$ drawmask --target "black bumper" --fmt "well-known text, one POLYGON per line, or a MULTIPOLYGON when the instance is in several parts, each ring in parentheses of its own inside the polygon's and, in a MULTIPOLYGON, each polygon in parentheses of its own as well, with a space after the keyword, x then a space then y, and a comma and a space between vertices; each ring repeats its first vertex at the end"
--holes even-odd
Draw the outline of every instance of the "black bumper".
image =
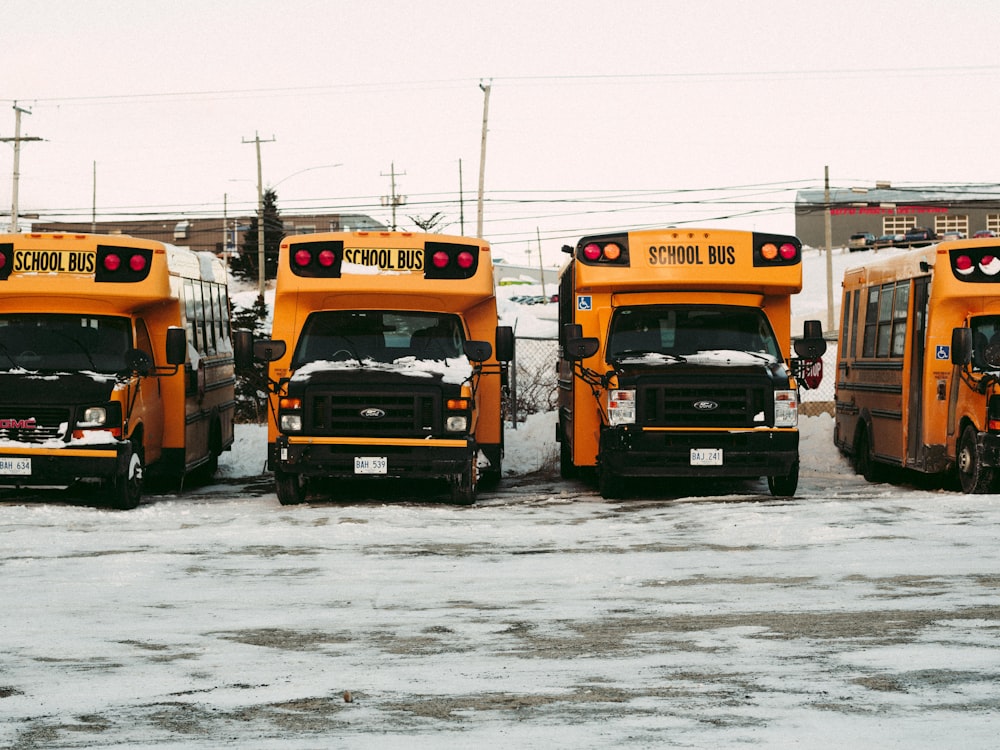
POLYGON ((738 477, 782 476, 789 474, 798 462, 798 430, 695 431, 648 431, 620 428, 609 428, 602 431, 600 444, 599 461, 602 468, 614 475, 633 477, 738 477), (691 450, 717 448, 722 450, 722 466, 691 465, 691 450))
POLYGON ((7 459, 31 458, 31 475, 0 474, 0 487, 44 487, 67 486, 81 479, 109 479, 126 474, 132 451, 131 444, 126 441, 87 448, 43 449, 17 452, 0 450, 0 458, 7 459))
POLYGON ((448 478, 466 471, 477 452, 475 441, 463 441, 463 445, 452 447, 428 445, 363 445, 315 442, 311 443, 290 443, 286 437, 280 436, 268 446, 268 468, 311 477, 348 478, 403 478, 426 479, 448 478), (388 470, 383 474, 355 474, 355 457, 386 457, 388 470))

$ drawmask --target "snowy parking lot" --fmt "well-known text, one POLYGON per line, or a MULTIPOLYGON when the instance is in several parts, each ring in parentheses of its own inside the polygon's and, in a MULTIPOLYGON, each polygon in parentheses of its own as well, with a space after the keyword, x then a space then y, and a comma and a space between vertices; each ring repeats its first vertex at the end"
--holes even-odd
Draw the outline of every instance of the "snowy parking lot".
MULTIPOLYGON (((795 500, 774 500, 763 482, 640 487, 627 501, 605 502, 587 484, 561 481, 533 442, 531 423, 510 440, 512 470, 503 486, 470 507, 443 506, 406 488, 402 501, 388 494, 280 507, 266 478, 227 454, 219 483, 151 496, 134 512, 114 512, 64 498, 0 497, 0 628, 4 644, 0 666, 0 746, 14 748, 147 747, 151 748, 524 747, 994 747, 1000 726, 1000 498, 900 485, 868 485, 829 450, 830 418, 804 419, 803 477, 795 500)), ((551 429, 542 416, 537 433, 551 429)))

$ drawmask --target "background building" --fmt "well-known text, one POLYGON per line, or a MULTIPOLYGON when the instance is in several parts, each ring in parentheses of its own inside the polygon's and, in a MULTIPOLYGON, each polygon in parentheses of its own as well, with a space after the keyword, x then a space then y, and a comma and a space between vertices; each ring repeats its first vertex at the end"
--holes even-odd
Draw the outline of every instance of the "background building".
MULTIPOLYGON (((227 217, 86 222, 31 222, 33 232, 71 232, 109 234, 124 234, 169 243, 199 251, 209 251, 220 255, 224 252, 232 252, 243 244, 243 235, 250 226, 251 216, 227 217)), ((281 216, 285 234, 305 234, 330 231, 386 230, 386 226, 364 214, 318 214, 312 215, 281 216)))
MULTIPOLYGON (((957 231, 968 237, 981 230, 991 230, 1000 236, 1000 190, 990 190, 991 186, 983 186, 983 190, 972 190, 966 187, 944 188, 894 189, 888 184, 879 183, 874 189, 830 189, 832 246, 845 246, 851 234, 868 231, 876 236, 902 234, 913 227, 924 227, 932 230, 940 237, 945 231, 957 231)), ((797 193, 795 211, 795 232, 804 244, 814 247, 825 247, 825 203, 823 190, 804 190, 797 193)))

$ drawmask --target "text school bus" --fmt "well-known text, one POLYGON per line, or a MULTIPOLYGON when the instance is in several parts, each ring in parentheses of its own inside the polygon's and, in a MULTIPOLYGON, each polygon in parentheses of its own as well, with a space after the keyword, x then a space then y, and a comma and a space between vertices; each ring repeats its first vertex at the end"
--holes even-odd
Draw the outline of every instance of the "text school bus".
MULTIPOLYGON (((304 501, 310 478, 441 478, 449 481, 453 502, 473 503, 480 470, 485 480, 499 481, 503 450, 502 389, 513 350, 513 330, 498 325, 490 247, 484 241, 465 237, 398 232, 316 233, 285 238, 280 248, 271 339, 251 345, 257 358, 271 362, 267 466, 274 471, 278 500, 285 505, 304 501)), ((249 366, 251 344, 243 334, 235 339, 239 366, 249 366)))
POLYGON ((963 491, 970 493, 997 491, 1000 474, 1000 246, 996 239, 946 242, 876 261, 845 272, 836 394, 835 445, 852 457, 856 470, 870 480, 877 480, 881 469, 890 465, 935 474, 957 473, 963 491))
POLYGON ((111 506, 130 509, 139 503, 146 469, 179 479, 196 468, 214 470, 220 453, 233 444, 234 376, 225 267, 210 255, 132 237, 77 234, 0 234, 0 487, 65 487, 78 481, 99 480, 105 484, 111 506))
POLYGON ((780 496, 794 495, 798 479, 798 383, 795 372, 809 365, 821 376, 820 357, 825 349, 818 321, 807 322, 808 338, 796 343, 796 351, 808 360, 790 360, 790 297, 801 289, 801 246, 796 237, 709 229, 663 229, 584 237, 573 247, 563 247, 571 256, 560 275, 559 304, 560 335, 558 440, 562 475, 569 478, 581 468, 596 468, 600 491, 605 498, 621 495, 623 478, 634 477, 767 477, 771 493, 780 496))

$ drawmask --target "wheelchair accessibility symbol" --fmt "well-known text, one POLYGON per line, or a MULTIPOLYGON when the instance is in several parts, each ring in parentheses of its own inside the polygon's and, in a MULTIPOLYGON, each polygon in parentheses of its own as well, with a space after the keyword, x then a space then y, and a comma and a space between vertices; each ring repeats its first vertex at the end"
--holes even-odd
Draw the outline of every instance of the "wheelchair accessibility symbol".
POLYGON ((577 309, 583 311, 588 311, 592 310, 592 297, 589 295, 581 295, 577 297, 577 309))
POLYGON ((950 346, 946 345, 937 345, 935 351, 935 359, 938 360, 945 360, 945 361, 950 359, 950 346))

